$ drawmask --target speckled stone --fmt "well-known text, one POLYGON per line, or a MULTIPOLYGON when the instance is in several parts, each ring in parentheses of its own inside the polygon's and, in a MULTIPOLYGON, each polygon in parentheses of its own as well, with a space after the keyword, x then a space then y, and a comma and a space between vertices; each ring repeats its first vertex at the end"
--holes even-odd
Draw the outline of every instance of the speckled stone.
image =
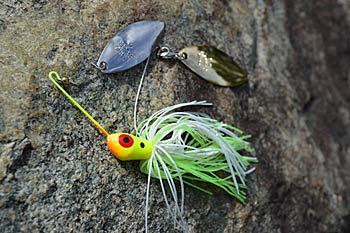
MULTIPOLYGON (((135 94, 143 69, 142 65, 121 73, 105 75, 93 70, 85 71, 98 57, 107 42, 118 30, 135 21, 146 19, 156 19, 166 22, 166 32, 161 44, 176 50, 193 45, 213 45, 229 54, 249 72, 249 83, 237 88, 220 88, 206 82, 175 61, 162 61, 152 57, 140 99, 138 119, 143 119, 156 110, 177 103, 204 99, 214 103, 214 107, 201 110, 218 119, 237 126, 253 136, 250 141, 255 149, 254 154, 260 160, 255 173, 248 178, 247 205, 242 205, 220 190, 213 189, 215 195, 210 196, 186 186, 185 218, 190 232, 348 232, 350 228, 350 67, 350 32, 349 0, 271 1, 214 0, 164 1, 156 0, 134 1, 56 1, 34 0, 14 1, 4 0, 0 5, 0 232, 144 232, 144 206, 147 177, 139 171, 137 162, 120 162, 108 152, 103 135, 54 87, 47 77, 49 71, 56 70, 63 76, 75 76, 73 85, 65 86, 66 90, 79 102, 110 132, 121 131, 132 132, 132 114, 135 94)), ((158 183, 154 181, 152 185, 149 225, 151 232, 174 232, 173 225, 164 203, 158 183)))

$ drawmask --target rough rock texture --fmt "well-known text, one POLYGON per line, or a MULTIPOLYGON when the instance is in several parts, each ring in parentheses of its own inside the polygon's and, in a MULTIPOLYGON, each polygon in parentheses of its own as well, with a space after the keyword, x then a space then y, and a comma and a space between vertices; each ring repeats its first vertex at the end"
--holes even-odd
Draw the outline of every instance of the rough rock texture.
MULTIPOLYGON (((48 72, 53 69, 66 76, 78 74, 74 80, 75 84, 65 87, 87 110, 111 132, 131 130, 134 96, 143 69, 141 65, 123 73, 104 75, 94 70, 80 72, 95 62, 106 43, 122 27, 141 19, 156 19, 164 21, 167 26, 163 44, 175 50, 191 45, 211 44, 232 55, 249 73, 250 83, 237 88, 220 88, 207 83, 176 62, 152 59, 140 101, 139 118, 144 118, 156 110, 175 103, 205 99, 214 103, 215 108, 201 109, 214 117, 237 126, 253 135, 251 142, 260 161, 254 174, 250 176, 247 205, 242 205, 222 191, 214 189, 215 195, 210 196, 190 187, 186 188, 185 216, 190 232, 350 232, 350 31, 349 0, 280 1, 276 0, 256 1, 230 0, 148 1, 38 1, 5 1, 0 2, 0 153, 0 232, 142 232, 144 228, 144 210, 146 175, 139 173, 138 162, 120 162, 107 151, 104 138, 81 113, 66 100, 47 78, 48 72)), ((174 231, 165 207, 158 182, 153 182, 151 196, 150 228, 152 232, 174 231)))

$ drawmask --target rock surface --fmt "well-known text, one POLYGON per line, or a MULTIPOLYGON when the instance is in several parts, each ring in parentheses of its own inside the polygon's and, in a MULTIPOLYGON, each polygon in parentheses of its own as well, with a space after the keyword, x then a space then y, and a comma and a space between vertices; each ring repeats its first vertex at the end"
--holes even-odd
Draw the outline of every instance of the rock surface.
MULTIPOLYGON (((350 0, 244 1, 240 0, 204 1, 192 0, 154 1, 64 1, 2 1, 0 9, 0 134, 0 232, 144 232, 144 204, 147 177, 139 171, 137 162, 119 162, 107 151, 104 138, 92 125, 47 79, 48 71, 55 70, 66 76, 78 74, 74 79, 75 85, 65 87, 109 132, 131 131, 134 96, 142 73, 142 65, 122 73, 106 75, 93 70, 81 72, 95 62, 106 43, 121 28, 133 22, 144 19, 157 19, 166 22, 166 33, 161 43, 175 50, 191 45, 211 44, 232 55, 249 73, 249 83, 237 88, 220 88, 203 81, 177 62, 152 59, 140 99, 139 120, 157 110, 175 103, 206 99, 215 104, 214 108, 202 109, 213 117, 237 126, 253 136, 250 141, 259 160, 256 171, 248 180, 249 185, 247 205, 242 205, 218 189, 212 197, 186 186, 185 218, 190 232, 350 232, 350 224, 350 27, 350 0)), ((159 185, 154 181, 151 194, 150 232, 173 232, 173 227, 162 198, 159 185)))

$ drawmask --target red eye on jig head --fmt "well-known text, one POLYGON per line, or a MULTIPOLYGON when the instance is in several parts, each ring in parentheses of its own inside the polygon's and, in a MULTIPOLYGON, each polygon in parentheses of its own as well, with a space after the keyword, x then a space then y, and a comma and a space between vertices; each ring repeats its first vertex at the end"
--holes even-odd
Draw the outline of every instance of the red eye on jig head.
POLYGON ((127 148, 131 147, 134 143, 134 142, 133 138, 129 135, 125 134, 121 134, 119 137, 119 144, 124 147, 127 148))

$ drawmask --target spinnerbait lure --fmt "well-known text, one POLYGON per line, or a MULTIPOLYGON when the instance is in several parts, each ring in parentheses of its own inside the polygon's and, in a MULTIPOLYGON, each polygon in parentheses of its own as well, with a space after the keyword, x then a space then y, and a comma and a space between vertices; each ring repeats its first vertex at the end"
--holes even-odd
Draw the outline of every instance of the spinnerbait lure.
POLYGON ((251 152, 250 146, 245 140, 251 136, 241 135, 242 131, 234 127, 218 121, 204 114, 176 111, 180 108, 198 105, 203 106, 212 105, 204 101, 184 103, 168 107, 160 110, 141 122, 136 128, 136 136, 126 133, 118 133, 110 134, 56 82, 55 78, 61 80, 57 72, 53 71, 49 73, 49 78, 66 97, 89 118, 106 137, 108 149, 117 158, 124 161, 131 160, 140 160, 140 171, 148 175, 146 196, 145 227, 147 232, 148 226, 149 192, 151 177, 158 179, 160 183, 166 205, 174 221, 174 227, 177 223, 186 230, 183 218, 184 204, 184 183, 207 193, 211 192, 199 186, 197 182, 206 182, 219 187, 243 203, 245 202, 246 176, 255 169, 249 167, 250 163, 258 162, 256 158, 243 155, 242 152, 251 152), (167 197, 165 186, 167 184, 171 193, 171 197, 175 204, 172 209, 167 197), (179 195, 176 188, 175 180, 179 182, 181 195, 179 195))

